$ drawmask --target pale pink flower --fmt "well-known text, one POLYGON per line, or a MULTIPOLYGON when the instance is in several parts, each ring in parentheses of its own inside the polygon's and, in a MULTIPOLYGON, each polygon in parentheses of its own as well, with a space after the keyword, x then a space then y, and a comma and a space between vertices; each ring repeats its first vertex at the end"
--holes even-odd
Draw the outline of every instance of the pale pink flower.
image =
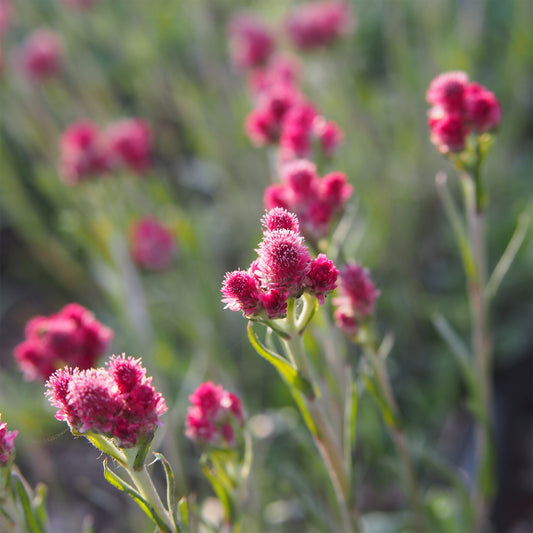
POLYGON ((107 348, 113 336, 113 331, 96 320, 93 313, 80 305, 74 303, 66 306, 57 313, 47 316, 39 316, 32 319, 27 323, 25 333, 26 339, 15 347, 14 356, 26 380, 45 380, 57 369, 67 364, 84 369, 92 367, 107 348))
POLYGON ((36 29, 26 39, 21 46, 18 52, 18 62, 21 69, 30 79, 40 81, 56 76, 59 72, 62 64, 63 48, 59 38, 53 31, 46 29, 36 29))
MULTIPOLYGON (((14 456, 14 440, 18 434, 18 430, 10 431, 7 430, 7 423, 3 422, 5 423, 0 423, 0 468, 9 465, 12 460, 14 456)), ((1 413, 0 418, 1 420, 1 413)))
POLYGON ((131 251, 132 257, 136 264, 145 269, 155 271, 162 271, 168 268, 172 262, 176 249, 176 244, 172 232, 162 224, 154 217, 145 217, 136 221, 133 226, 131 232, 131 251))

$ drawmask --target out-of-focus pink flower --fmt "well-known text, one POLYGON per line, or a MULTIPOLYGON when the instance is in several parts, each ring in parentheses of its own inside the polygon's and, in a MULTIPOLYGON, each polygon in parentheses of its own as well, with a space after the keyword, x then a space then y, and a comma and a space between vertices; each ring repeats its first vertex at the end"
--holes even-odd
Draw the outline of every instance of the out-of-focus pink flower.
POLYGON ((105 152, 100 133, 97 126, 93 122, 86 120, 81 120, 70 125, 63 133, 60 139, 60 158, 59 167, 61 177, 66 184, 76 184, 84 180, 102 173, 108 169, 108 160, 105 152))
POLYGON ((353 16, 349 3, 342 1, 322 1, 303 4, 293 9, 286 20, 286 30, 293 45, 298 49, 307 50, 329 45, 349 32, 353 26, 353 16))
POLYGON ((372 314, 375 301, 379 295, 379 291, 377 290, 370 277, 368 269, 364 268, 354 262, 350 262, 339 269, 339 285, 338 296, 333 299, 333 303, 336 308, 334 315, 337 325, 345 334, 351 337, 355 335, 358 331, 360 322, 372 314))
POLYGON ((146 370, 142 367, 140 359, 123 356, 113 356, 108 363, 108 368, 93 368, 84 370, 65 368, 57 371, 51 375, 46 384, 47 390, 46 395, 53 406, 57 408, 56 418, 67 422, 74 433, 95 433, 115 438, 119 446, 126 448, 132 447, 147 439, 151 439, 160 421, 160 417, 167 409, 164 398, 151 384, 151 378, 146 378, 146 370))
POLYGON ((501 106, 494 94, 483 86, 473 81, 467 88, 464 96, 465 114, 467 123, 472 126, 476 132, 481 133, 495 129, 500 124, 501 114, 501 106))
POLYGON ((344 136, 344 133, 336 123, 332 121, 327 121, 321 116, 315 118, 312 128, 313 134, 318 140, 322 151, 326 157, 331 157, 342 141, 344 136))
POLYGON ((150 167, 152 163, 152 134, 151 127, 143 119, 124 119, 113 122, 109 125, 103 133, 103 141, 107 154, 110 166, 116 168, 124 165, 132 171, 141 174, 146 172, 150 167))
POLYGON ((65 365, 69 365, 84 369, 92 367, 107 348, 113 336, 113 331, 97 321, 90 311, 78 304, 73 303, 67 305, 58 312, 49 316, 39 316, 32 319, 26 325, 26 339, 15 347, 14 356, 26 380, 45 380, 57 369, 65 365))
POLYGON ((453 152, 460 152, 465 148, 466 142, 466 138, 469 132, 466 126, 464 119, 461 115, 456 113, 450 114, 446 113, 442 108, 435 107, 430 110, 428 118, 428 123, 430 130, 430 137, 432 142, 436 145, 440 152, 444 153, 453 152))
POLYGON ((270 59, 266 66, 254 69, 250 72, 247 82, 248 87, 253 94, 258 94, 266 92, 277 86, 295 88, 298 84, 301 74, 301 63, 297 57, 286 54, 275 54, 270 59))
POLYGON ((0 0, 0 37, 6 33, 11 24, 13 17, 13 8, 11 0, 0 0))
POLYGON ((18 63, 23 72, 32 80, 44 80, 56 76, 59 72, 62 64, 63 48, 60 39, 55 33, 50 30, 44 29, 36 29, 26 39, 21 46, 18 52, 18 63))
POLYGON ((133 260, 140 266, 148 270, 159 271, 167 269, 170 265, 176 250, 175 240, 171 232, 154 217, 145 217, 138 220, 134 225, 131 231, 131 252, 133 260))
POLYGON ((347 177, 344 173, 336 171, 337 172, 332 172, 324 176, 320 184, 320 197, 324 200, 334 209, 342 209, 353 193, 353 186, 347 183, 347 177))
MULTIPOLYGON (((7 430, 7 423, 3 422, 5 423, 0 423, 0 468, 8 465, 12 461, 14 454, 14 440, 18 434, 18 430, 10 431, 7 430)), ((1 413, 0 418, 1 420, 1 413)))
POLYGON ((299 230, 300 224, 296 215, 278 206, 268 211, 263 218, 263 238, 257 250, 258 256, 252 263, 247 271, 237 270, 226 274, 222 286, 223 301, 230 310, 242 312, 246 318, 258 317, 272 319, 278 319, 286 316, 288 298, 299 298, 305 291, 317 297, 319 303, 323 305, 325 295, 334 289, 336 278, 336 267, 322 253, 318 258, 313 260, 299 230))
POLYGON ((244 413, 241 401, 236 395, 225 390, 220 386, 210 381, 201 384, 189 398, 192 404, 187 410, 185 435, 200 445, 234 447, 237 442, 235 435, 235 429, 241 428, 244 422, 244 413))
POLYGON ((312 105, 308 103, 303 102, 293 106, 288 112, 284 122, 280 140, 281 158, 285 161, 296 158, 308 156, 311 149, 311 135, 313 122, 318 114, 312 105))
POLYGON ((451 71, 440 74, 431 82, 426 94, 426 100, 434 106, 438 106, 449 113, 462 113, 465 92, 469 82, 467 74, 461 71, 451 71))
POLYGON ((253 14, 242 12, 234 16, 231 20, 228 27, 229 32, 230 52, 233 62, 239 69, 246 70, 255 68, 264 65, 267 61, 272 53, 275 45, 273 36, 267 26, 253 14))

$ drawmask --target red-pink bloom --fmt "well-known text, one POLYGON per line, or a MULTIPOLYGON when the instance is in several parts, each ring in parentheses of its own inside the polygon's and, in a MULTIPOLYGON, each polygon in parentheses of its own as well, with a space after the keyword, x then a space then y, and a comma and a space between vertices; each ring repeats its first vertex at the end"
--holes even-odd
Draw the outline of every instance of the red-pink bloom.
POLYGON ((350 262, 339 269, 339 296, 348 298, 352 306, 360 316, 367 316, 372 313, 375 301, 379 295, 379 291, 375 287, 370 277, 368 269, 360 266, 353 262, 350 262))
POLYGON ((298 58, 294 56, 286 54, 275 54, 269 61, 266 66, 254 69, 250 72, 247 82, 248 87, 253 94, 258 94, 266 92, 276 87, 282 87, 295 88, 299 82, 301 69, 301 64, 298 58))
POLYGON ((131 252, 133 260, 141 267, 149 270, 158 271, 162 271, 168 268, 171 263, 176 250, 175 240, 170 230, 163 225, 154 217, 144 217, 135 222, 131 231, 131 252))
POLYGON ((222 287, 222 293, 224 297, 221 301, 226 304, 225 308, 228 308, 234 311, 242 311, 245 317, 251 317, 259 311, 261 306, 260 299, 260 290, 257 284, 256 278, 250 273, 245 271, 238 270, 232 272, 226 273, 222 287))
POLYGON ((324 176, 320 184, 320 197, 324 200, 334 209, 342 209, 353 193, 353 185, 348 184, 346 175, 344 173, 336 171, 337 172, 332 172, 324 176))
POLYGON ((287 211, 288 210, 278 207, 268 210, 262 219, 262 223, 266 231, 272 231, 278 229, 287 229, 299 233, 299 225, 298 220, 295 214, 287 211))
POLYGON ((436 145, 440 152, 444 153, 453 152, 460 152, 465 148, 466 142, 466 138, 469 132, 465 124, 464 118, 459 114, 455 113, 451 114, 446 113, 442 108, 434 107, 429 112, 428 124, 430 129, 430 136, 432 143, 436 145))
POLYGON ((310 293, 317 297, 320 304, 323 304, 325 300, 325 295, 335 289, 337 285, 337 280, 339 272, 335 266, 334 262, 327 258, 326 254, 319 254, 316 258, 311 261, 306 276, 305 284, 310 293))
POLYGON ((33 31, 26 39, 19 50, 18 61, 21 68, 28 77, 33 80, 43 80, 54 76, 58 74, 61 68, 63 51, 62 45, 58 36, 50 30, 44 29, 39 29, 33 31))
POLYGON ((334 312, 334 316, 335 322, 337 326, 346 336, 351 337, 355 336, 359 328, 359 324, 355 316, 353 311, 349 305, 344 305, 336 308, 334 312))
POLYGON ((267 315, 268 319, 276 319, 285 317, 287 312, 288 299, 291 294, 285 290, 269 289, 260 293, 260 301, 267 315))
POLYGON ((72 431, 79 433, 96 433, 115 438, 119 446, 127 448, 132 447, 147 439, 152 438, 156 428, 160 423, 160 417, 167 409, 164 399, 160 393, 156 392, 151 383, 151 378, 147 378, 140 359, 123 356, 113 356, 108 363, 108 368, 89 369, 83 370, 66 368, 55 372, 46 383, 47 390, 46 394, 53 406, 57 407, 56 418, 67 421, 72 431))
POLYGON ((26 325, 26 339, 15 347, 14 354, 19 367, 27 380, 45 380, 57 369, 67 364, 83 369, 89 368, 93 366, 106 349, 113 336, 113 331, 97 321, 92 312, 77 304, 73 303, 66 306, 58 312, 47 317, 39 316, 32 319, 26 325))
POLYGON ((476 132, 481 133, 492 130, 498 126, 501 118, 501 109, 499 101, 492 92, 476 82, 472 82, 467 86, 464 98, 465 116, 467 123, 472 126, 476 132))
POLYGON ((227 391, 210 381, 201 384, 189 398, 192 404, 187 410, 185 435, 200 445, 234 447, 236 444, 235 429, 241 427, 244 422, 244 413, 240 399, 234 394, 227 391))
POLYGON ((104 172, 108 169, 108 160, 102 142, 101 136, 97 126, 89 120, 81 120, 70 125, 63 133, 60 140, 60 160, 59 165, 61 178, 68 184, 76 184, 88 178, 93 177, 104 172))
POLYGON ((286 28, 290 39, 295 47, 305 50, 326 46, 348 33, 353 27, 353 16, 349 3, 342 1, 323 1, 303 4, 293 9, 286 20, 286 28))
POLYGON ((426 99, 430 104, 443 108, 446 112, 453 113, 462 113, 465 92, 468 84, 468 78, 467 74, 461 71, 449 71, 441 74, 432 80, 426 94, 426 99))
POLYGON ((300 234, 290 230, 282 229, 265 233, 263 239, 258 248, 258 275, 263 286, 268 289, 275 289, 288 292, 292 296, 299 296, 302 291, 302 282, 311 259, 309 252, 300 234))
POLYGON ((11 0, 0 0, 0 37, 5 33, 6 33, 11 24, 13 16, 13 9, 12 5, 11 0))
POLYGON ((290 211, 291 200, 290 195, 290 190, 285 183, 282 183, 271 185, 266 188, 264 193, 263 202, 266 210, 270 210, 274 208, 283 208, 290 211))
POLYGON ((270 31, 264 23, 252 14, 243 12, 238 14, 231 19, 229 26, 230 53, 235 66, 243 70, 246 70, 264 65, 274 50, 274 39, 270 31))
POLYGON ((113 168, 125 166, 132 171, 141 174, 146 172, 152 164, 152 133, 151 128, 144 120, 138 119, 121 119, 110 124, 103 133, 103 140, 111 167, 113 168))
POLYGON ((331 157, 342 141, 344 136, 343 132, 335 122, 327 121, 322 117, 320 116, 315 118, 312 128, 313 130, 313 135, 318 139, 322 151, 326 157, 331 157))
POLYGON ((281 158, 285 161, 292 159, 309 155, 311 150, 312 132, 313 123, 317 115, 315 108, 309 103, 302 102, 292 106, 288 112, 284 121, 280 140, 281 158))
MULTIPOLYGON (((0 423, 0 468, 6 466, 10 463, 13 458, 14 454, 13 450, 14 446, 14 440, 18 434, 18 430, 11 431, 7 431, 7 423, 3 422, 5 423, 0 423)), ((1 420, 1 413, 0 418, 1 420)))

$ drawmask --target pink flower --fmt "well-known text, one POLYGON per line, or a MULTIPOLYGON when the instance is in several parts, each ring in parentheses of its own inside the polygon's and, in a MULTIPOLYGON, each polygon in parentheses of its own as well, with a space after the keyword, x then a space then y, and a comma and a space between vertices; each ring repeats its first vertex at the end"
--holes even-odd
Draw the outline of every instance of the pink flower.
POLYGON ((274 40, 271 33, 264 23, 251 14, 242 12, 232 18, 229 25, 230 53, 235 66, 243 70, 251 69, 265 64, 272 53, 274 49, 274 40))
POLYGON ((261 303, 267 315, 268 319, 276 319, 285 317, 287 312, 287 301, 290 294, 289 292, 284 290, 270 289, 271 290, 261 291, 259 298, 261 303))
POLYGON ((328 45, 349 32, 353 25, 353 18, 350 6, 347 2, 339 1, 324 1, 320 2, 307 3, 294 8, 287 18, 286 27, 290 40, 295 47, 304 50, 308 50, 328 45))
POLYGON ((171 232, 154 217, 145 217, 137 220, 131 231, 131 252, 133 260, 141 267, 153 271, 162 271, 168 268, 172 261, 176 248, 174 237, 171 232))
POLYGON ((189 397, 192 405, 187 410, 185 435, 200 445, 234 447, 236 444, 235 429, 242 427, 244 420, 244 413, 240 399, 234 394, 224 390, 221 386, 210 381, 201 384, 189 397))
POLYGON ((19 50, 18 62, 21 68, 30 79, 39 81, 56 76, 59 72, 61 67, 63 51, 61 43, 57 35, 52 31, 45 29, 39 29, 33 31, 24 42, 19 50))
POLYGON ((316 169, 316 165, 310 161, 303 159, 298 159, 286 163, 282 166, 281 175, 282 180, 286 183, 290 193, 290 200, 291 206, 298 212, 298 205, 307 204, 309 200, 317 196, 320 182, 316 169))
POLYGON ((316 296, 320 304, 324 304, 326 294, 334 290, 337 285, 338 271, 333 262, 334 261, 329 260, 325 254, 319 254, 316 258, 311 261, 306 276, 306 285, 310 293, 316 296))
POLYGON ((465 116, 467 123, 471 125, 476 132, 481 133, 495 129, 500 124, 501 114, 501 109, 500 104, 494 94, 484 87, 476 82, 473 82, 467 86, 464 98, 465 116))
POLYGON ((85 369, 93 366, 106 349, 113 336, 113 331, 97 321, 91 312, 78 304, 73 303, 66 306, 58 312, 47 317, 39 316, 32 319, 26 324, 26 339, 15 347, 14 356, 26 380, 45 380, 57 369, 67 364, 85 369))
POLYGON ((430 129, 430 136, 431 140, 437 147, 441 153, 456 152, 460 152, 466 147, 466 138, 469 133, 462 116, 456 113, 450 114, 446 113, 442 108, 435 107, 430 110, 429 115, 428 122, 430 129))
POLYGON ((320 146, 322 151, 326 157, 331 157, 342 141, 344 136, 343 132, 335 122, 327 121, 322 117, 320 116, 315 118, 312 128, 314 136, 319 140, 320 146))
MULTIPOLYGON (((18 430, 11 431, 7 431, 7 423, 3 422, 5 423, 0 423, 0 467, 6 467, 12 460, 14 456, 14 440, 18 434, 18 430)), ((0 418, 1 420, 1 413, 0 418)))
POLYGON ((320 197, 324 200, 334 209, 342 209, 353 193, 353 186, 347 183, 347 178, 345 174, 337 171, 338 172, 332 172, 324 176, 320 184, 320 197))
POLYGON ((279 87, 296 88, 301 75, 301 65, 300 61, 297 57, 286 54, 275 54, 270 59, 268 63, 263 67, 256 68, 250 72, 247 82, 248 87, 253 94, 259 94, 267 92, 275 87, 279 87))
POLYGON ((103 134, 103 142, 105 146, 110 164, 113 168, 122 166, 123 165, 132 171, 141 174, 146 172, 152 164, 152 132, 150 127, 144 120, 138 119, 123 119, 111 123, 106 129, 103 134))
POLYGON ((262 219, 262 223, 266 231, 272 231, 278 229, 284 229, 291 230, 299 234, 299 225, 297 217, 283 208, 277 207, 267 212, 262 219))
POLYGON ((311 148, 312 125, 317 115, 316 111, 312 105, 302 102, 292 107, 288 112, 284 122, 280 140, 281 158, 285 161, 292 159, 309 155, 311 148))
POLYGON ((58 408, 55 418, 67 421, 72 431, 78 433, 96 433, 115 439, 120 447, 128 448, 135 446, 146 439, 152 438, 156 428, 160 423, 160 417, 167 409, 164 399, 160 393, 156 392, 151 383, 151 378, 146 378, 146 371, 141 365, 141 359, 123 356, 113 356, 108 363, 108 368, 89 369, 83 370, 66 368, 55 372, 46 383, 47 390, 46 395, 54 407, 58 408))
POLYGON ((370 277, 368 269, 362 267, 353 262, 351 262, 340 268, 339 275, 339 296, 347 298, 358 315, 363 316, 369 316, 373 311, 374 303, 379 295, 379 291, 375 287, 370 277))
POLYGON ((12 5, 11 0, 0 0, 0 37, 6 33, 11 24, 13 16, 13 9, 12 5))
POLYGON ((336 308, 334 312, 334 316, 335 322, 337 326, 347 337, 351 337, 355 336, 359 328, 359 324, 357 321, 352 309, 348 306, 341 306, 336 308))
POLYGON ((260 310, 260 289, 258 288, 256 278, 246 271, 237 270, 226 274, 223 282, 222 291, 224 297, 221 301, 226 304, 225 308, 228 308, 234 311, 242 311, 245 317, 250 317, 260 310))
POLYGON ((96 125, 90 121, 86 120, 82 120, 72 124, 65 130, 60 139, 60 161, 59 165, 61 178, 68 184, 76 184, 90 177, 93 177, 104 172, 108 169, 108 161, 102 143, 100 133, 96 125))
POLYGON ((465 92, 468 84, 468 78, 467 74, 461 71, 452 71, 443 73, 438 76, 431 82, 426 94, 427 101, 431 104, 443 108, 446 112, 453 113, 462 113, 465 92))
POLYGON ((303 237, 292 230, 281 229, 267 232, 264 236, 258 250, 258 275, 264 288, 286 291, 292 296, 298 296, 302 291, 302 281, 311 259, 309 252, 303 241, 303 237))

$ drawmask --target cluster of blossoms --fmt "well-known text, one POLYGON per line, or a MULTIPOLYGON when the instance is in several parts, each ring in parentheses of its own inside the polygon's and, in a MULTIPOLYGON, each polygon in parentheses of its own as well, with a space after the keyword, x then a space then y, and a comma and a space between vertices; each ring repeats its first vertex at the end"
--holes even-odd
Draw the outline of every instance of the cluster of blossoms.
MULTIPOLYGON (((12 461, 14 453, 13 451, 14 447, 14 440, 18 434, 18 430, 10 431, 7 430, 7 423, 0 422, 0 467, 4 467, 8 465, 12 461)), ((0 415, 0 421, 1 419, 1 413, 0 415)))
POLYGON ((200 385, 189 398, 192 405, 188 408, 186 419, 186 436, 199 444, 215 447, 234 447, 237 443, 235 428, 240 428, 244 422, 244 414, 241 401, 236 395, 223 389, 223 387, 212 382, 205 382, 200 385))
POLYGON ((369 271, 353 262, 350 262, 339 269, 339 284, 338 295, 334 298, 333 303, 336 308, 334 313, 336 324, 347 336, 352 337, 356 335, 360 324, 363 320, 372 314, 375 301, 379 295, 379 291, 375 287, 369 276, 369 271))
POLYGON ((341 172, 332 172, 321 178, 317 172, 316 165, 308 160, 295 160, 282 167, 281 175, 282 181, 266 188, 264 195, 264 204, 267 209, 281 207, 296 214, 300 223, 303 233, 313 239, 320 239, 328 234, 333 219, 342 212, 353 191, 353 186, 347 183, 347 176, 341 172))
POLYGON ((20 46, 17 56, 17 63, 24 74, 32 81, 43 81, 57 76, 60 72, 63 60, 63 47, 60 39, 53 31, 46 29, 36 29, 30 34, 20 46))
POLYGON ((428 113, 428 120, 431 136, 431 141, 436 145, 440 152, 444 154, 462 152, 465 148, 468 135, 472 132, 479 134, 492 131, 499 125, 501 117, 501 110, 500 103, 492 92, 476 82, 470 82, 466 73, 459 71, 453 71, 441 74, 432 81, 426 93, 426 99, 433 106, 428 113))
POLYGON ((171 232, 154 217, 145 217, 136 221, 131 230, 131 254, 135 263, 144 269, 156 271, 162 271, 169 267, 176 249, 175 241, 171 232))
POLYGON ((148 171, 152 163, 152 132, 150 127, 143 119, 123 119, 112 122, 105 130, 100 131, 96 124, 88 120, 81 120, 70 125, 63 133, 60 140, 60 175, 67 184, 76 184, 86 179, 123 168, 138 174, 142 174, 148 171))
POLYGON ((160 416, 168 410, 163 396, 155 390, 151 382, 152 378, 147 378, 140 359, 122 356, 112 356, 107 364, 107 368, 94 368, 83 370, 66 367, 52 374, 46 384, 47 390, 46 394, 53 406, 59 409, 55 415, 58 420, 66 421, 73 432, 77 434, 94 433, 115 439, 120 447, 128 448, 151 439, 160 421, 160 416))
POLYGON ((58 312, 49 316, 36 316, 28 322, 25 329, 25 340, 16 346, 14 352, 15 358, 26 380, 45 380, 56 370, 66 365, 75 366, 82 369, 86 369, 93 366, 106 349, 113 336, 112 330, 97 321, 90 311, 78 304, 73 303, 67 305, 58 312))
POLYGON ((222 287, 223 301, 230 310, 242 312, 245 317, 275 319, 285 317, 289 298, 299 298, 305 291, 314 296, 323 305, 325 296, 336 287, 338 272, 333 262, 323 254, 319 254, 317 258, 312 259, 301 235, 297 217, 283 208, 274 208, 266 213, 262 220, 263 224, 263 238, 257 250, 258 257, 251 265, 247 271, 238 270, 226 274, 222 287))

